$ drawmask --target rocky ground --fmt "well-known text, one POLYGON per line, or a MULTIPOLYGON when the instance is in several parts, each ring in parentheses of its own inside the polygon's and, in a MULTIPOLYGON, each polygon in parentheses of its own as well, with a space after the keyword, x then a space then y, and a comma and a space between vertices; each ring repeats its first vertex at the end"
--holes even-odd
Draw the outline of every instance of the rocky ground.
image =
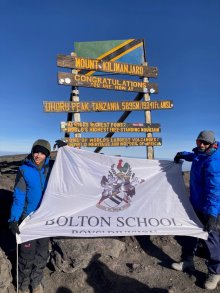
MULTIPOLYGON (((170 268, 171 262, 179 260, 181 244, 186 240, 172 236, 139 236, 137 237, 128 237, 81 239, 72 238, 68 239, 55 238, 50 240, 50 258, 48 261, 48 265, 45 271, 44 286, 46 293, 88 293, 92 292, 99 293, 131 293, 162 292, 176 293, 207 292, 203 287, 203 283, 206 275, 205 256, 206 252, 201 240, 195 259, 196 271, 192 274, 174 271, 170 268)), ((0 293, 15 293, 14 286, 15 267, 16 265, 16 245, 14 237, 10 234, 7 221, 12 200, 12 194, 15 176, 19 165, 24 157, 24 155, 0 157, 0 271, 0 293)), ((186 185, 188 186, 189 172, 183 174, 186 185)), ((220 284, 217 289, 211 292, 220 292, 220 284)))

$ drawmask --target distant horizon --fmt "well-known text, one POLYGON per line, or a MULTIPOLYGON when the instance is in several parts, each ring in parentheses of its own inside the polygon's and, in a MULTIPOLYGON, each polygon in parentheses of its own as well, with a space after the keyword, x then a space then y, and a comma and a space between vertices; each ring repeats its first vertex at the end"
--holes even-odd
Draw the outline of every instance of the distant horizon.
POLYGON ((27 154, 26 152, 20 152, 6 151, 0 151, 0 156, 7 156, 14 155, 27 154))
MULTIPOLYGON (((27 155, 31 152, 14 152, 4 151, 0 151, 0 157, 8 156, 19 155, 27 155)), ((184 161, 182 167, 182 171, 189 171, 191 166, 191 162, 184 161)), ((153 158, 156 160, 169 160, 173 161, 172 160, 171 158, 153 158)), ((125 157, 141 159, 145 159, 144 157, 124 156, 125 157)), ((108 155, 107 153, 106 155, 108 155)))
MULTIPOLYGON (((22 152, 8 151, 1 151, 0 149, 0 156, 16 155, 29 154, 30 152, 30 151, 28 152, 24 152, 26 151, 22 152)), ((133 156, 125 155, 122 157, 138 158, 142 159, 146 159, 146 157, 142 156, 133 156)), ((155 158, 153 159, 160 160, 173 160, 170 158, 155 158)), ((103 152, 99 152, 105 155, 113 156, 110 154, 106 154, 103 152)), ((117 155, 117 154, 114 156, 120 156, 122 155, 117 155)))

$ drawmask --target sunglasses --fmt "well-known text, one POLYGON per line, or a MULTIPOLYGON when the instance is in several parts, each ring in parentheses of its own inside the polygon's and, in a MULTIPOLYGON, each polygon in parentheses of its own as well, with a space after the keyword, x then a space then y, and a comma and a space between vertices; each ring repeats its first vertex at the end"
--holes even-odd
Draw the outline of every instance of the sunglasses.
POLYGON ((202 140, 198 140, 199 144, 208 145, 210 145, 210 143, 206 141, 202 140))

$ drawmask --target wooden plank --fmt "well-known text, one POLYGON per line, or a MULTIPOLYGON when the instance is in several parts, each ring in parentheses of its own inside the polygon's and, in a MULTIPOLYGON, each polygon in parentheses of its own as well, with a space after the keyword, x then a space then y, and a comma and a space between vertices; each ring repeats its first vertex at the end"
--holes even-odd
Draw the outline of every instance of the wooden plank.
POLYGON ((144 132, 159 132, 161 131, 160 124, 135 123, 126 123, 106 122, 61 122, 61 130, 68 133, 73 132, 73 133, 78 132, 137 132, 135 133, 144 132))
POLYGON ((82 102, 50 101, 44 101, 43 103, 44 111, 47 112, 101 112, 124 111, 133 111, 148 110, 152 110, 173 109, 173 100, 156 100, 154 101, 128 101, 118 102, 98 101, 100 102, 94 101, 82 102))
POLYGON ((103 72, 115 73, 131 75, 137 76, 154 77, 154 78, 158 76, 158 69, 155 67, 151 67, 135 64, 131 64, 119 62, 103 61, 102 60, 85 58, 76 56, 74 57, 67 55, 58 55, 57 58, 57 65, 60 67, 75 69, 81 69, 98 71, 103 72))
POLYGON ((65 140, 69 146, 76 147, 108 147, 137 146, 161 146, 162 144, 162 139, 157 137, 150 137, 152 138, 144 137, 134 137, 130 138, 124 137, 116 137, 114 138, 65 138, 65 140))
POLYGON ((63 85, 75 86, 82 87, 86 87, 103 89, 114 90, 124 91, 150 93, 158 93, 158 85, 155 83, 150 83, 142 81, 112 79, 107 77, 94 76, 90 76, 79 74, 75 74, 63 72, 58 72, 58 84, 63 85))

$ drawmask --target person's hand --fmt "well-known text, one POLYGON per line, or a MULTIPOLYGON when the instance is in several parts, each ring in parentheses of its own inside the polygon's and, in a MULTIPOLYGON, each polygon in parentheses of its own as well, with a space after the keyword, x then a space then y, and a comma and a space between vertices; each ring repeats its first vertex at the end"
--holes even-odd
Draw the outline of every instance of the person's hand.
POLYGON ((182 152, 178 152, 174 158, 174 162, 176 163, 180 163, 179 162, 183 157, 182 152))
POLYGON ((20 234, 19 227, 18 226, 18 222, 16 221, 12 221, 14 222, 10 222, 9 227, 9 228, 11 231, 13 235, 20 234))
POLYGON ((53 149, 56 149, 56 147, 59 148, 67 145, 67 143, 61 140, 56 140, 54 145, 53 149))
POLYGON ((207 221, 204 227, 204 231, 206 231, 210 233, 211 231, 215 231, 217 227, 217 218, 212 215, 208 215, 207 220, 207 221))

